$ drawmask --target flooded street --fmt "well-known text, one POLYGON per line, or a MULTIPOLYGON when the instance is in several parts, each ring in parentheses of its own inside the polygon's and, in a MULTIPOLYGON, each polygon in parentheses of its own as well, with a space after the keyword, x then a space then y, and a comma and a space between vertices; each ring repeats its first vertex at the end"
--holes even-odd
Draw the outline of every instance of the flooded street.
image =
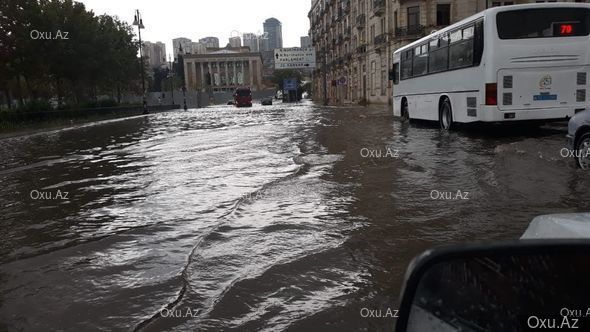
POLYGON ((559 153, 565 145, 565 127, 555 126, 538 128, 493 126, 446 133, 431 125, 402 123, 392 117, 388 107, 322 107, 310 103, 282 104, 237 109, 230 105, 99 122, 74 128, 0 140, 1 221, 0 264, 0 330, 17 331, 130 331, 300 331, 393 331, 394 317, 365 317, 368 310, 395 311, 406 267, 414 256, 435 245, 519 238, 533 217, 543 214, 589 211, 590 177, 559 153))

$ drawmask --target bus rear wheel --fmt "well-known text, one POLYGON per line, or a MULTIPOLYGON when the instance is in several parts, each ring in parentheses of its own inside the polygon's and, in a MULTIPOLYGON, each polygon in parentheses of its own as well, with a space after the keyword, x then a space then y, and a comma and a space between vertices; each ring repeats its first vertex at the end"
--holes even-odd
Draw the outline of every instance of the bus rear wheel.
POLYGON ((407 100, 404 99, 402 102, 401 113, 401 120, 402 122, 406 122, 410 120, 408 108, 407 100))
POLYGON ((452 110, 451 104, 449 100, 450 99, 445 98, 440 105, 439 110, 439 121, 441 129, 449 131, 455 129, 455 125, 453 121, 452 110))

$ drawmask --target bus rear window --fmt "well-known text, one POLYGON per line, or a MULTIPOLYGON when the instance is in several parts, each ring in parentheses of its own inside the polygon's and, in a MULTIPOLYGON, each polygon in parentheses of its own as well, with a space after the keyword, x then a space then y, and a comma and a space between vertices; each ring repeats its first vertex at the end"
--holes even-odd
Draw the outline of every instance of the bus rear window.
POLYGON ((499 12, 496 18, 498 34, 500 39, 545 38, 552 37, 587 36, 590 32, 590 10, 583 8, 544 8, 540 9, 527 9, 499 12))

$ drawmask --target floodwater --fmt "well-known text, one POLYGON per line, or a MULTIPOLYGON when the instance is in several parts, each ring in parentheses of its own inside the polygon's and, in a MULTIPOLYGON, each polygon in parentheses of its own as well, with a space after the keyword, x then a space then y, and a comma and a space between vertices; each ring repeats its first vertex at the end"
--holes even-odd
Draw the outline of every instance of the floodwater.
POLYGON ((391 331, 405 269, 414 256, 435 245, 519 238, 533 217, 541 214, 590 211, 590 176, 574 167, 572 160, 559 155, 565 143, 563 126, 535 128, 492 126, 445 134, 432 125, 399 123, 386 107, 325 107, 305 103, 241 109, 225 106, 155 114, 0 140, 1 225, 0 260, 0 330, 17 331, 133 331, 301 331, 391 331), (387 317, 366 317, 369 310, 387 317))

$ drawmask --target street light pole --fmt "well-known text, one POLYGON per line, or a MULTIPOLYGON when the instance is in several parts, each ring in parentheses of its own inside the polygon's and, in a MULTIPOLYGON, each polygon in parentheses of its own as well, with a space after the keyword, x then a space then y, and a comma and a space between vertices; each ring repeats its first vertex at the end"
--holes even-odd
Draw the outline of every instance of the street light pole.
POLYGON ((183 93, 183 99, 184 99, 183 103, 184 103, 183 107, 185 111, 188 109, 186 101, 186 88, 184 85, 182 89, 183 93))
POLYGON ((139 47, 140 57, 141 70, 142 88, 142 99, 143 111, 144 115, 149 113, 147 106, 145 91, 145 77, 144 72, 145 70, 142 50, 141 29, 145 28, 143 24, 141 16, 139 10, 136 10, 135 16, 133 24, 138 26, 139 47))
POLYGON ((324 101, 324 105, 327 106, 328 105, 327 88, 327 52, 323 52, 323 65, 324 69, 323 76, 323 87, 324 101))
POLYGON ((170 79, 171 91, 172 105, 174 105, 174 81, 173 83, 174 77, 174 72, 173 65, 170 53, 168 56, 168 58, 170 66, 170 79))

